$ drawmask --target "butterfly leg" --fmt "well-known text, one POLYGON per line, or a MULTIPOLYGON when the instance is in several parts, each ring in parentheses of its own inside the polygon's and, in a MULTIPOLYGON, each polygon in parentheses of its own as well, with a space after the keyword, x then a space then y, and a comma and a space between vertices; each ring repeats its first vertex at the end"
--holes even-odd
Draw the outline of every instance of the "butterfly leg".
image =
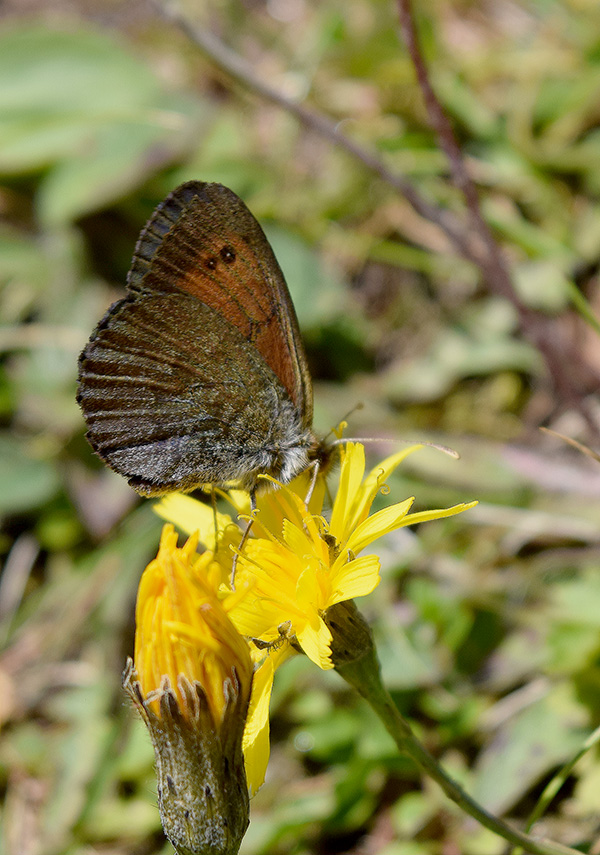
POLYGON ((213 486, 211 484, 211 503, 213 514, 214 540, 214 554, 216 555, 218 551, 219 546, 218 529, 217 508, 216 493, 213 486))
POLYGON ((320 468, 320 462, 318 459, 311 462, 309 466, 313 470, 308 490, 305 497, 304 502, 307 507, 312 497, 316 484, 320 468))
MULTIPOLYGON (((253 516, 252 516, 242 536, 238 549, 234 554, 232 565, 231 578, 231 586, 234 591, 235 589, 235 576, 238 559, 249 536, 253 523, 253 516)), ((250 496, 251 514, 253 515, 257 507, 256 502, 256 494, 255 489, 250 491, 250 496)))

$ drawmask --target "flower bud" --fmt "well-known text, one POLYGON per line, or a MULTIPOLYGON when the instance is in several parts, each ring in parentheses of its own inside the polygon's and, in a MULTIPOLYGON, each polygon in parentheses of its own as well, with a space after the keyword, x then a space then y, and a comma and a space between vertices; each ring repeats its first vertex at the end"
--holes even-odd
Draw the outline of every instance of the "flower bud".
POLYGON ((251 689, 252 667, 248 645, 232 624, 215 588, 211 586, 210 552, 198 557, 195 552, 196 541, 191 538, 181 550, 176 547, 176 536, 171 526, 165 526, 157 558, 147 568, 140 583, 136 613, 135 667, 130 659, 125 670, 123 685, 140 712, 152 738, 156 759, 159 805, 164 832, 180 855, 236 855, 248 824, 248 795, 242 750, 242 740, 251 689))

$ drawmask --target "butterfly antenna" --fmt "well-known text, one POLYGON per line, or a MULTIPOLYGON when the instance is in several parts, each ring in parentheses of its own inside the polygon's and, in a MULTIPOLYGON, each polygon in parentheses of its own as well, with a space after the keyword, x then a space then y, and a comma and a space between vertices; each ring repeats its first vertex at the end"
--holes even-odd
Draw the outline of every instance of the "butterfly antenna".
POLYGON ((455 459, 459 459, 460 455, 456 450, 444 445, 430 441, 420 439, 416 440, 403 439, 395 437, 342 437, 334 440, 330 445, 335 447, 348 442, 355 442, 363 444, 390 443, 394 443, 418 445, 432 448, 440 451, 455 459))
MULTIPOLYGON (((364 404, 362 402, 358 402, 344 415, 340 422, 345 422, 356 412, 364 408, 364 404)), ((330 436, 334 433, 334 429, 332 427, 322 440, 324 444, 330 436)), ((332 444, 337 444, 336 442, 332 444)))

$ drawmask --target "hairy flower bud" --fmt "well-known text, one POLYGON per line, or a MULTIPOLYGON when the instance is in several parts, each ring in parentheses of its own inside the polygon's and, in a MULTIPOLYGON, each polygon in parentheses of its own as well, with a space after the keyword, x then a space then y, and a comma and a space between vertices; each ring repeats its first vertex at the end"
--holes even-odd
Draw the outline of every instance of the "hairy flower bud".
POLYGON ((136 663, 129 660, 124 675, 124 687, 140 712, 152 738, 156 759, 159 805, 164 832, 180 855, 236 855, 248 824, 249 803, 242 749, 242 740, 252 683, 252 666, 247 643, 235 629, 210 582, 210 552, 197 557, 193 538, 180 550, 172 526, 165 526, 157 558, 148 566, 140 583, 136 613, 136 663))

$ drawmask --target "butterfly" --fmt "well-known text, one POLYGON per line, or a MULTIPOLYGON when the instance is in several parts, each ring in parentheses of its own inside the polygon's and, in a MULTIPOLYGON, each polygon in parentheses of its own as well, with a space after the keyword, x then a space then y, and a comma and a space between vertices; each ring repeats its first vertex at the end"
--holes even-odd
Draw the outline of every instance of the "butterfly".
POLYGON ((125 478, 138 493, 151 496, 208 485, 246 489, 254 496, 267 474, 285 485, 315 462, 324 461, 328 452, 312 431, 313 401, 312 386, 294 307, 282 272, 262 228, 241 199, 222 184, 191 181, 180 185, 159 204, 139 236, 127 282, 127 295, 109 308, 80 355, 77 399, 87 424, 87 439, 103 461, 125 478))

